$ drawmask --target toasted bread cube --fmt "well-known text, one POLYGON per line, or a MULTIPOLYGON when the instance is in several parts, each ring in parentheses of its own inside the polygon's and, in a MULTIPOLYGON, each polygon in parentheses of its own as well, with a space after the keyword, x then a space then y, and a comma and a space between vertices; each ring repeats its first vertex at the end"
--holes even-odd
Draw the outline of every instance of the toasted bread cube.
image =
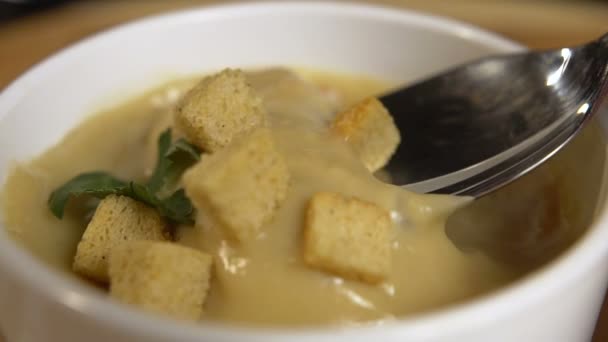
POLYGON ((255 237, 261 230, 263 224, 270 220, 278 208, 285 199, 290 178, 286 164, 282 156, 275 148, 271 132, 266 128, 260 128, 236 141, 224 149, 210 155, 204 155, 199 163, 187 171, 183 177, 186 193, 202 214, 210 214, 213 220, 221 225, 229 236, 239 241, 243 241, 255 237))
POLYGON ((381 282, 388 276, 391 266, 391 240, 392 222, 388 211, 372 203, 334 193, 320 192, 313 196, 308 205, 305 218, 304 235, 304 261, 309 265, 335 274, 347 278, 364 281, 373 284, 381 282))
POLYGON ((262 125, 266 122, 266 114, 261 98, 257 96, 249 85, 243 72, 239 70, 226 69, 219 73, 205 78, 184 96, 178 104, 175 114, 175 124, 186 136, 189 141, 208 152, 213 152, 227 145, 237 136, 251 131, 256 127, 262 125))
POLYGON ((400 135, 391 115, 380 101, 375 98, 368 98, 347 110, 340 113, 336 116, 332 124, 332 131, 345 139, 352 147, 360 159, 370 172, 375 172, 386 165, 397 148, 400 142, 400 135))
POLYGON ((168 242, 146 241, 132 241, 123 244, 113 249, 110 255, 109 265, 110 287, 110 296, 121 302, 139 307, 147 311, 185 320, 199 320, 203 312, 203 306, 208 291, 211 274, 212 260, 211 256, 195 249, 168 242))
POLYGON ((109 195, 100 202, 78 245, 72 269, 77 273, 97 281, 108 282, 108 260, 110 251, 117 245, 126 241, 139 240, 166 240, 165 223, 156 210, 131 198, 125 196, 109 195))

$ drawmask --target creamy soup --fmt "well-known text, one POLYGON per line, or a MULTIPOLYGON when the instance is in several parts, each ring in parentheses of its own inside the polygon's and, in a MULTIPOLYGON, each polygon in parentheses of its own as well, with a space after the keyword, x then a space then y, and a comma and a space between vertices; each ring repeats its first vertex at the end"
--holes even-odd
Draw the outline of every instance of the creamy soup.
MULTIPOLYGON (((593 216, 603 173, 604 154, 598 126, 592 125, 564 151, 538 170, 500 191, 470 204, 470 198, 414 194, 382 182, 368 172, 346 145, 327 136, 324 131, 335 113, 366 97, 386 90, 391 85, 372 79, 320 72, 300 71, 298 76, 282 68, 248 73, 250 84, 262 98, 270 117, 273 136, 291 174, 291 180, 286 199, 259 236, 245 244, 235 243, 212 224, 184 225, 177 227, 175 242, 207 252, 214 257, 214 271, 202 319, 246 324, 285 325, 351 324, 388 319, 431 310, 463 301, 501 287, 543 264, 572 244, 589 224, 593 216), (390 211, 395 226, 391 249, 392 266, 387 278, 378 285, 348 279, 306 266, 302 260, 301 233, 305 206, 309 198, 318 191, 330 191, 368 200, 390 211), (582 147, 587 150, 586 168, 579 167, 582 147)), ((98 202, 84 199, 70 202, 63 220, 56 219, 46 206, 50 192, 80 172, 95 170, 107 171, 123 179, 143 180, 150 175, 156 152, 156 139, 165 128, 170 126, 175 101, 197 80, 181 80, 169 83, 115 108, 91 117, 71 132, 58 144, 33 161, 16 165, 2 192, 2 207, 6 227, 16 239, 41 259, 62 270, 70 271, 77 245, 90 217, 86 214, 98 202)))

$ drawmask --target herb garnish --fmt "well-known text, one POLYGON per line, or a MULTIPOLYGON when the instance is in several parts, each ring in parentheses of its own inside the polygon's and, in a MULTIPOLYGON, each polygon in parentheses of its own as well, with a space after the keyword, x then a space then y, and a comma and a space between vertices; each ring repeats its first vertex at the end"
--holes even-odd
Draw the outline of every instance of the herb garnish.
POLYGON ((200 152, 196 146, 189 144, 184 138, 172 143, 171 132, 169 128, 159 136, 158 143, 158 157, 156 166, 151 177, 144 185, 133 181, 127 182, 119 179, 106 172, 91 172, 78 175, 51 193, 48 201, 48 205, 53 214, 60 219, 63 217, 66 204, 71 198, 84 195, 103 198, 111 194, 127 196, 146 204, 157 209, 160 215, 176 223, 192 223, 193 206, 182 188, 172 192, 184 171, 200 159, 200 152))

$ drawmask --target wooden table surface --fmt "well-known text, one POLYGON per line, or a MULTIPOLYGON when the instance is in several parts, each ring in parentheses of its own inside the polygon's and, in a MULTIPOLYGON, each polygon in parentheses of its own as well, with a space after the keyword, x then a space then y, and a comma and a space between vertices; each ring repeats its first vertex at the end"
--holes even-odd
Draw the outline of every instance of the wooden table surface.
MULTIPOLYGON (((466 0, 381 0, 376 3, 419 10, 460 19, 499 33, 534 48, 544 48, 556 46, 566 46, 583 42, 599 36, 608 30, 608 2, 565 1, 535 0, 530 1, 466 0)), ((99 0, 70 2, 55 8, 0 25, 0 90, 29 67, 55 51, 90 34, 131 19, 175 9, 229 2, 230 1, 190 0, 175 0, 171 1, 153 0, 99 0)), ((608 341, 608 302, 606 302, 599 318, 593 342, 608 341)))

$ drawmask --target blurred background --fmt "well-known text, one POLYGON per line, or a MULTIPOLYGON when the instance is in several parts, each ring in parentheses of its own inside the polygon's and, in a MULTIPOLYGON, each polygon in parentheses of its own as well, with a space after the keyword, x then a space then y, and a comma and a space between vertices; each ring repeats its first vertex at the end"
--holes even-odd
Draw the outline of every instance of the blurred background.
MULTIPOLYGON (((0 91, 13 80, 34 64, 60 49, 91 34, 132 19, 177 9, 238 1, 229 0, 22 0, 0 0, 0 91)), ((377 0, 357 0, 352 2, 374 3, 393 7, 414 9, 466 21, 498 33, 535 49, 575 45, 598 37, 608 30, 608 0, 377 0)), ((598 321, 594 342, 608 342, 608 301, 598 321)))
MULTIPOLYGON (((30 66, 51 53, 85 36, 131 19, 176 9, 237 1, 232 0, 31 0, 0 0, 0 90, 30 66)), ((369 2, 424 11, 446 16, 469 22, 506 36, 533 48, 544 48, 577 44, 599 36, 608 29, 608 0, 352 0, 359 2, 369 2)))

